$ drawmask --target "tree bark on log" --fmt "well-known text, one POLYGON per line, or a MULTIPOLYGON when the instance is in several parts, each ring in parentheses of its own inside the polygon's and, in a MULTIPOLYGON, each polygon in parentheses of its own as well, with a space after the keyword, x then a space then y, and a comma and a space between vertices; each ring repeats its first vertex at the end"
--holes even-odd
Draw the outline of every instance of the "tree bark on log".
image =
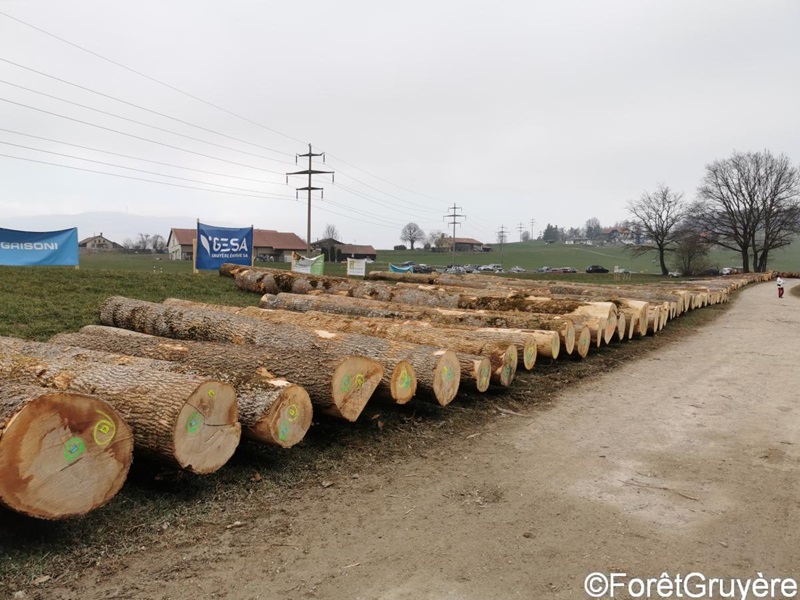
POLYGON ((517 369, 518 353, 512 336, 485 336, 473 335, 471 331, 440 327, 426 327, 420 322, 400 322, 389 319, 373 318, 345 319, 322 312, 312 311, 301 314, 291 311, 207 304, 171 298, 164 301, 164 305, 216 310, 258 319, 271 323, 289 324, 312 329, 324 329, 404 341, 410 343, 447 348, 458 353, 462 367, 462 377, 474 378, 478 391, 485 391, 488 387, 487 375, 492 383, 506 387, 512 383, 517 369), (487 357, 490 362, 483 361, 481 357, 487 357))
POLYGON ((237 404, 234 388, 223 382, 138 367, 99 363, 65 356, 61 346, 0 337, 0 377, 16 382, 97 396, 111 404, 133 430, 135 447, 139 453, 199 474, 211 473, 223 466, 233 454, 239 442, 241 429, 237 419, 237 404))
MULTIPOLYGON (((103 324, 166 337, 245 344, 274 349, 295 362, 299 368, 308 370, 305 378, 289 377, 308 388, 307 379, 311 377, 329 377, 328 373, 319 374, 317 364, 321 359, 326 363, 351 355, 367 355, 393 372, 405 361, 413 367, 420 389, 432 394, 441 405, 446 405, 454 398, 458 390, 460 371, 458 359, 453 351, 360 335, 309 329, 287 324, 272 324, 269 328, 249 317, 201 309, 190 309, 146 302, 113 296, 102 303, 99 317, 103 324)), ((328 409, 352 420, 358 416, 383 375, 383 370, 354 374, 342 373, 334 372, 332 395, 328 409), (361 390, 369 391, 362 398, 361 390)))
POLYGON ((0 503, 13 510, 36 518, 54 520, 83 515, 109 502, 123 486, 131 463, 133 448, 133 435, 129 427, 113 407, 99 398, 82 394, 52 390, 0 380, 0 503))
MULTIPOLYGON (((477 328, 498 328, 521 329, 536 331, 555 331, 559 333, 564 351, 568 354, 572 353, 575 341, 575 329, 570 321, 559 316, 524 313, 476 311, 419 308, 415 306, 382 302, 365 299, 323 295, 312 296, 281 293, 276 296, 268 294, 263 296, 259 304, 262 308, 290 310, 297 312, 315 311, 354 317, 377 317, 408 320, 427 320, 434 324, 452 327, 472 329, 477 328)), ((540 345, 539 350, 545 352, 540 345)))
POLYGON ((274 375, 270 370, 269 361, 256 352, 242 353, 240 349, 229 344, 177 341, 105 326, 86 326, 78 333, 59 334, 50 339, 51 343, 109 353, 124 354, 149 359, 161 364, 155 367, 173 372, 214 378, 231 384, 236 388, 240 420, 246 438, 285 448, 292 447, 302 440, 310 427, 313 410, 309 394, 304 388, 274 375))

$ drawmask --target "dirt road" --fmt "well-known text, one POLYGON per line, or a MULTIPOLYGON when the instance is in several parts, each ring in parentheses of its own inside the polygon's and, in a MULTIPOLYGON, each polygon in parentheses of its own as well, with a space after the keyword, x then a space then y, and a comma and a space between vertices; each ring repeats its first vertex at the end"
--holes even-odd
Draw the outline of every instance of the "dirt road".
POLYGON ((779 301, 772 283, 744 289, 728 313, 679 344, 670 345, 561 395, 552 410, 536 412, 532 418, 509 416, 469 433, 449 452, 422 454, 400 464, 385 465, 376 472, 346 474, 307 497, 237 527, 209 534, 202 544, 134 554, 111 579, 95 568, 79 581, 77 592, 80 598, 415 598, 586 598, 582 583, 589 572, 623 571, 637 578, 700 571, 711 577, 800 576, 800 548, 796 535, 800 527, 800 407, 796 398, 800 383, 800 304, 789 294, 779 301))

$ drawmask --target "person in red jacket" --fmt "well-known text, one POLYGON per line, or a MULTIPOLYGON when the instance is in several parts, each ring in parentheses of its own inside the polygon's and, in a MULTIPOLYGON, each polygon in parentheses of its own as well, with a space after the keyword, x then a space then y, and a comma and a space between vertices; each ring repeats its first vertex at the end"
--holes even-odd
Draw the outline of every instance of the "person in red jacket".
POLYGON ((778 298, 783 298, 784 290, 784 283, 783 279, 779 276, 777 278, 778 298))

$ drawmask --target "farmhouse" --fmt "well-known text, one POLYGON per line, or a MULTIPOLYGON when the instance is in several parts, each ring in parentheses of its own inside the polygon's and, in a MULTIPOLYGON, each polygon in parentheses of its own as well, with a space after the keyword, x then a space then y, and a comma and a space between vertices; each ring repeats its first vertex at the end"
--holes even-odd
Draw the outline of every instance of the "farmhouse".
POLYGON ((456 238, 445 236, 443 245, 452 250, 452 244, 455 243, 455 252, 482 252, 491 251, 491 246, 486 245, 479 241, 472 238, 464 238, 456 237, 456 238))
POLYGON ((327 238, 312 243, 312 248, 319 251, 325 255, 325 260, 331 262, 339 262, 348 258, 367 259, 376 260, 377 252, 371 245, 361 245, 345 244, 332 238, 327 238))
POLYGON ((104 237, 102 232, 98 235, 92 236, 80 241, 78 245, 79 249, 84 250, 102 251, 121 250, 123 246, 104 237))
MULTIPOLYGON (((253 253, 257 260, 281 262, 290 262, 292 252, 301 252, 306 250, 307 246, 305 242, 294 233, 272 230, 254 229, 253 253)), ((193 243, 196 238, 196 229, 171 228, 167 244, 171 260, 193 260, 193 243)))

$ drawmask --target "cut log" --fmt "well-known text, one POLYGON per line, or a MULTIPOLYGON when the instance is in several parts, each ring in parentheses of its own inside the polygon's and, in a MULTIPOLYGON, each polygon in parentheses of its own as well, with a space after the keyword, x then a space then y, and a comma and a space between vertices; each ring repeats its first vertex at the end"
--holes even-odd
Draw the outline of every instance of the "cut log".
POLYGON ((263 296, 259 304, 262 308, 291 310, 298 312, 316 311, 355 317, 377 317, 408 320, 427 320, 434 324, 462 328, 504 328, 559 332, 564 350, 568 354, 572 352, 575 340, 575 332, 572 322, 560 316, 510 312, 497 312, 424 308, 402 304, 382 302, 365 299, 326 295, 313 296, 281 293, 276 296, 268 294, 263 296))
POLYGON ((584 358, 588 355, 592 342, 591 330, 583 326, 579 331, 575 345, 575 354, 580 358, 584 358))
POLYGON ((60 346, 0 337, 0 377, 27 385, 40 385, 61 390, 98 396, 113 406, 133 430, 135 447, 139 453, 199 474, 214 472, 226 463, 238 446, 241 430, 237 417, 237 405, 234 387, 219 381, 137 367, 98 363, 67 357, 60 346))
POLYGON ((177 299, 166 299, 164 305, 215 310, 258 319, 269 323, 289 324, 316 330, 321 329, 351 333, 451 349, 457 353, 462 366, 462 376, 474 379, 478 390, 482 392, 489 388, 486 379, 486 368, 490 369, 489 374, 491 382, 506 387, 513 381, 517 365, 509 366, 519 357, 512 336, 475 336, 469 331, 440 327, 426 327, 418 322, 400 322, 387 319, 371 318, 345 319, 320 312, 311 311, 303 314, 289 311, 264 309, 253 307, 238 307, 206 304, 177 299), (482 357, 489 358, 488 364, 482 357))
POLYGON ((0 384, 0 504, 18 512, 41 519, 63 519, 85 514, 105 504, 115 496, 125 481, 132 460, 133 433, 114 408, 99 398, 81 394, 49 390, 37 386, 17 384, 3 380, 0 384))
POLYGON ((651 305, 648 310, 648 333, 653 334, 657 333, 661 328, 661 320, 662 306, 657 306, 651 305))
POLYGON ((617 324, 615 333, 613 339, 620 341, 627 341, 627 331, 628 327, 627 318, 624 312, 620 311, 617 315, 617 324))
MULTIPOLYGON (((323 377, 330 382, 328 373, 319 373, 318 363, 321 359, 328 363, 346 356, 367 355, 393 372, 403 360, 412 365, 416 375, 419 388, 432 394, 441 405, 447 405, 456 396, 460 378, 460 366, 456 354, 449 350, 354 334, 322 330, 313 330, 288 324, 276 323, 266 327, 254 318, 202 309, 191 309, 152 303, 112 296, 101 304, 100 319, 103 324, 166 337, 247 344, 241 351, 248 352, 251 345, 274 350, 294 361, 298 369, 307 371, 307 377, 323 377)), ((352 420, 359 415, 371 393, 383 376, 383 372, 342 373, 337 369, 328 409, 352 420), (366 398, 352 392, 364 390, 369 384, 370 388, 366 398)), ((307 380, 288 377, 309 388, 307 380)))
MULTIPOLYGON (((293 446, 302 440, 310 427, 313 409, 308 392, 302 387, 277 376, 270 371, 269 361, 257 352, 242 353, 240 348, 227 344, 192 342, 180 342, 116 328, 100 326, 86 326, 78 333, 59 334, 50 339, 51 343, 113 354, 105 360, 111 360, 121 354, 150 359, 150 367, 174 372, 215 378, 232 384, 236 389, 240 420, 246 438, 286 448, 293 446)), ((101 362, 104 358, 95 354, 87 358, 101 362)))

